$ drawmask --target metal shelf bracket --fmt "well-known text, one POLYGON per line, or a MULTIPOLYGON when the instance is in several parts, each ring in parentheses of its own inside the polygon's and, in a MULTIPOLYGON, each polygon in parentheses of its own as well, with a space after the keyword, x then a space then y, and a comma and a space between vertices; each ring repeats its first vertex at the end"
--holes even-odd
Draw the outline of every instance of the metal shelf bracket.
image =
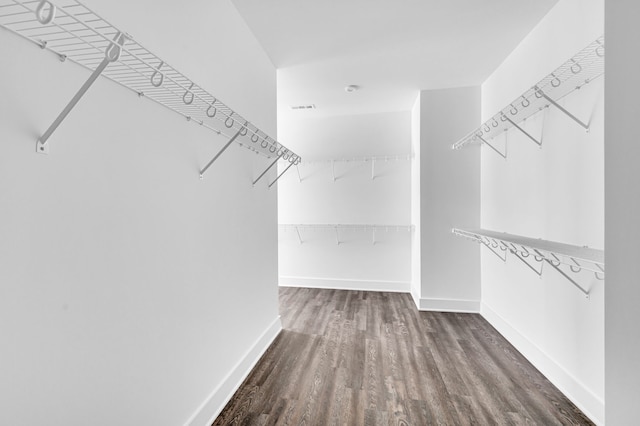
POLYGON ((536 92, 536 96, 541 97, 547 100, 550 104, 554 106, 569 117, 586 130, 589 131, 589 124, 582 121, 544 93, 542 89, 535 87, 536 92))
POLYGON ((253 182, 254 187, 256 183, 273 167, 280 159, 284 154, 285 153, 282 153, 263 171, 257 179, 253 181, 253 182))
MULTIPOLYGON (((115 35, 112 43, 105 49, 105 57, 95 70, 63 110, 45 132, 38 140, 36 146, 37 153, 47 154, 49 151, 49 147, 47 144, 48 139, 67 116, 109 64, 118 61, 121 53, 122 49, 128 37, 120 32, 115 35)), ((49 10, 53 10, 55 15, 55 10, 52 6, 49 10)), ((41 3, 39 7, 45 4, 41 3)))
MULTIPOLYGON (((237 131, 217 154, 210 160, 200 172, 200 179, 203 179, 204 175, 204 174, 207 170, 226 150, 233 143, 237 137, 241 135, 242 130, 246 127, 242 127, 241 129, 237 131)), ((247 124, 245 121, 245 125, 247 124)))
POLYGON ((294 165, 294 163, 290 163, 285 169, 284 171, 279 174, 273 182, 268 185, 268 188, 271 188, 289 169, 290 168, 294 165))

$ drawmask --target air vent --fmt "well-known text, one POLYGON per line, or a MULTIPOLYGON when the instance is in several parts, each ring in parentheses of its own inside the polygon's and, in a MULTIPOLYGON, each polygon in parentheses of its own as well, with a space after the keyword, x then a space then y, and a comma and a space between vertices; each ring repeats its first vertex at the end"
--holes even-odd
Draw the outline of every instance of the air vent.
POLYGON ((308 105, 293 105, 289 107, 293 110, 301 110, 316 109, 316 107, 314 104, 310 104, 308 105))

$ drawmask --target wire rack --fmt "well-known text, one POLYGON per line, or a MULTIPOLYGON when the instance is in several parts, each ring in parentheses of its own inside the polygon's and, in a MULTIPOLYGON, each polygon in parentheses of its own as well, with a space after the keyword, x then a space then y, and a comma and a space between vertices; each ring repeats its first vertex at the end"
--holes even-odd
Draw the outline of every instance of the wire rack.
POLYGON ((526 258, 532 257, 538 263, 545 262, 565 277, 578 288, 588 297, 589 291, 585 289, 572 278, 559 268, 562 265, 568 266, 571 272, 578 273, 583 270, 593 272, 598 280, 604 280, 605 276, 604 251, 591 248, 572 245, 546 240, 538 239, 483 229, 461 229, 453 228, 452 233, 483 245, 506 262, 506 252, 512 253, 540 276, 543 270, 537 271, 526 258), (505 252, 504 258, 499 252, 505 252))
POLYGON ((550 105, 552 100, 559 100, 604 74, 604 36, 601 36, 521 95, 504 108, 454 144, 452 149, 459 149, 470 143, 481 143, 485 140, 493 138, 506 131, 550 105))
POLYGON ((44 0, 23 1, 19 0, 0 0, 0 26, 35 43, 44 49, 52 51, 63 60, 70 60, 92 71, 97 69, 118 37, 125 36, 120 56, 103 70, 102 75, 119 84, 170 109, 189 120, 224 136, 240 133, 235 141, 246 148, 269 158, 280 157, 294 164, 300 163, 300 157, 269 136, 196 83, 141 45, 83 4, 75 0, 61 0, 54 3, 44 0))

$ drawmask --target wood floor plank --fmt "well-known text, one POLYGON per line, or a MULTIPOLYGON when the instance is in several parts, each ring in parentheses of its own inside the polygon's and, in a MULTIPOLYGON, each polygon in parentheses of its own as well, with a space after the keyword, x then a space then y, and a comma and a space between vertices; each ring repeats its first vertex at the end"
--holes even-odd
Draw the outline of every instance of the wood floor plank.
POLYGON ((283 330, 212 425, 329 425, 334 426, 349 425, 592 425, 589 419, 559 391, 478 314, 418 312, 409 294, 294 288, 280 288, 280 299, 283 330))

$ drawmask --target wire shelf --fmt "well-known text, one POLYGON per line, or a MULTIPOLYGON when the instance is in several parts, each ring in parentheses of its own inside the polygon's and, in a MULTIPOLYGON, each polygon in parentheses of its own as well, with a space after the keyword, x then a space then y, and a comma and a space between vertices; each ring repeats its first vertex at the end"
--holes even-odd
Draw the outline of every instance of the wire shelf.
POLYGON ((604 74, 604 36, 601 36, 517 98, 474 130, 452 145, 452 149, 459 149, 469 144, 476 143, 483 143, 488 139, 493 138, 514 127, 521 122, 547 107, 553 102, 561 99, 604 74))
POLYGON ((229 136, 239 132, 239 137, 235 142, 250 150, 270 158, 279 156, 293 164, 300 163, 300 157, 275 140, 183 74, 141 45, 83 4, 75 0, 61 0, 54 3, 44 0, 0 0, 0 26, 33 42, 44 49, 52 51, 63 60, 68 59, 92 71, 97 69, 118 37, 124 35, 125 40, 118 58, 105 68, 102 75, 142 96, 148 98, 181 115, 187 119, 222 135, 229 136))
POLYGON ((598 280, 605 280, 604 251, 591 248, 572 245, 546 240, 538 239, 483 229, 462 229, 452 228, 452 234, 469 239, 485 246, 505 262, 507 257, 501 257, 500 252, 510 252, 541 276, 542 268, 539 273, 526 259, 531 256, 538 263, 546 262, 581 290, 587 297, 590 293, 559 268, 560 265, 568 266, 573 273, 577 273, 583 270, 593 272, 598 280))
POLYGON ((413 230, 413 225, 392 225, 370 224, 279 224, 280 229, 286 230, 289 229, 294 229, 327 230, 332 230, 336 229, 345 230, 370 230, 374 229, 387 232, 392 231, 402 231, 409 232, 413 230))

